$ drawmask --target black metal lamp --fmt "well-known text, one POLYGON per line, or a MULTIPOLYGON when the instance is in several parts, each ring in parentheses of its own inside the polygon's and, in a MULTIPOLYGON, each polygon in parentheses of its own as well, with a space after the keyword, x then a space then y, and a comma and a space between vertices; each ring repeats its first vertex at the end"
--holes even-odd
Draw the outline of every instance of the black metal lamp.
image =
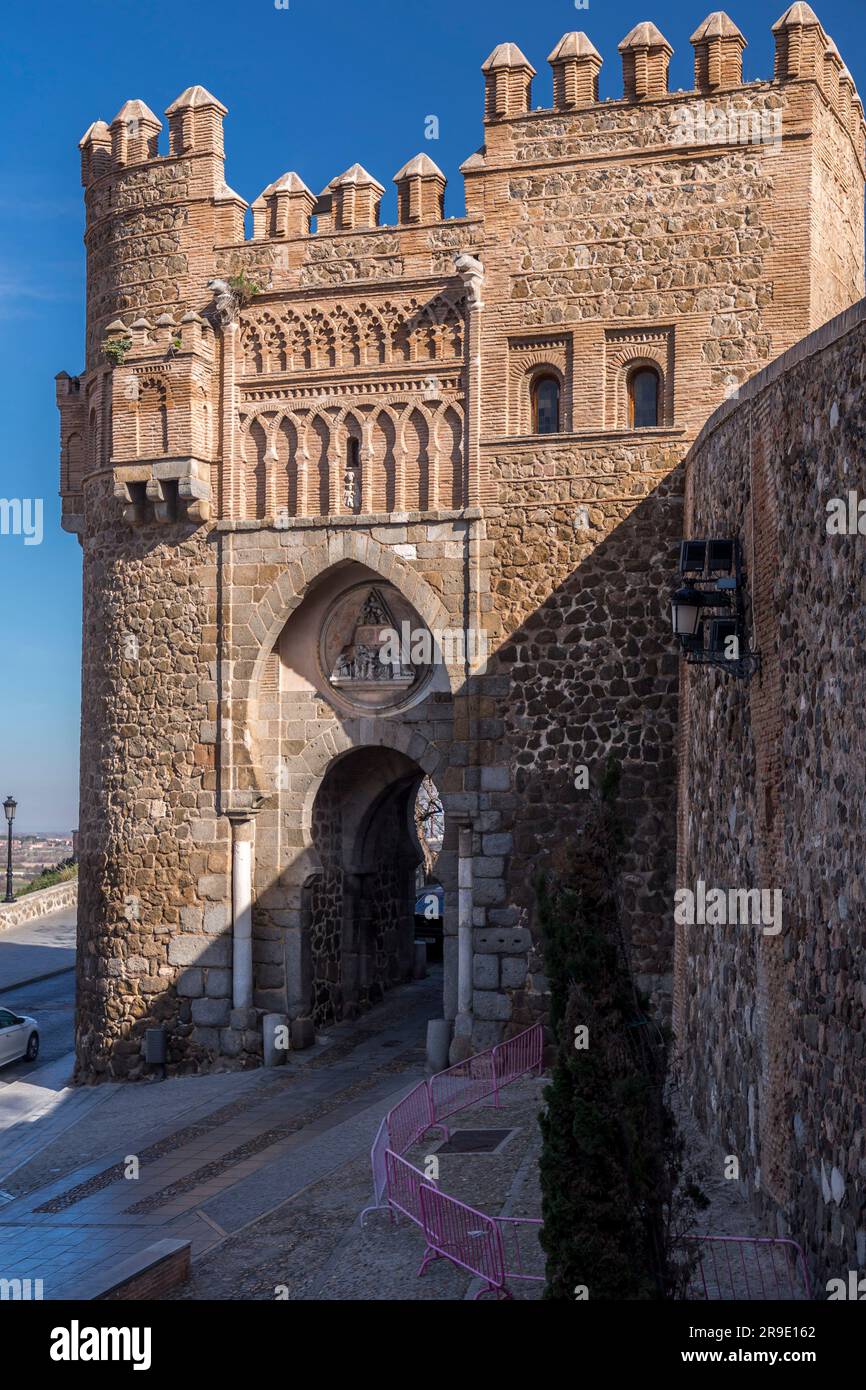
POLYGON ((686 584, 675 592, 671 600, 671 610, 673 634, 681 638, 692 638, 697 635, 701 619, 701 611, 706 603, 706 595, 690 584, 686 584))
POLYGON ((18 804, 10 794, 2 804, 7 821, 7 862, 5 903, 15 902, 12 885, 12 826, 18 804))
POLYGON ((679 567, 683 584, 671 597, 672 630, 679 639, 688 664, 715 664, 736 677, 748 679, 760 666, 760 653, 749 650, 745 611, 744 588, 745 574, 742 565, 739 541, 727 539, 687 540, 681 542, 679 567))

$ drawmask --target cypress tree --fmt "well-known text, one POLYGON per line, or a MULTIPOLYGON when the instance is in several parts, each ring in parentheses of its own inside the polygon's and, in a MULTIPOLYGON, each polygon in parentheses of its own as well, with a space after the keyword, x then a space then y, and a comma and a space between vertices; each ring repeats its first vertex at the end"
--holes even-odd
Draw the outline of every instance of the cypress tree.
POLYGON ((538 884, 539 908, 551 995, 551 1025, 557 1040, 557 1056, 542 1118, 543 1146, 540 1168, 547 1275, 545 1298, 574 1300, 583 1287, 591 1300, 661 1299, 672 1295, 677 1276, 670 1254, 671 1214, 681 1155, 671 1115, 663 1099, 667 1044, 633 983, 621 931, 618 884, 623 831, 617 807, 619 766, 609 761, 565 880, 538 884), (588 1029, 587 1046, 578 1046, 583 1028, 588 1029))

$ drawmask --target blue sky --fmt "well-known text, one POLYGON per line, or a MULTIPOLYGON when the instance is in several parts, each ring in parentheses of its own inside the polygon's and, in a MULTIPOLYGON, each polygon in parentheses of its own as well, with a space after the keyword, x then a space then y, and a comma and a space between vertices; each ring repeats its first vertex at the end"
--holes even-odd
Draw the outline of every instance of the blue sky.
MULTIPOLYGON (((112 119, 126 98, 142 98, 158 115, 187 86, 201 82, 229 108, 226 130, 228 182, 249 202, 280 173, 295 168, 315 192, 357 159, 388 187, 382 220, 395 221, 392 175, 411 156, 424 148, 449 176, 446 212, 457 216, 464 210, 459 164, 483 142, 481 64, 498 41, 517 41, 537 69, 534 103, 549 107, 552 83, 546 57, 564 32, 583 28, 602 54, 601 96, 622 95, 617 43, 635 23, 651 17, 672 44, 671 88, 692 87, 692 51, 687 40, 712 6, 683 0, 575 5, 574 0, 363 0, 290 0, 286 10, 269 1, 91 0, 85 4, 7 7, 3 24, 2 95, 4 141, 0 158, 0 432, 0 497, 44 498, 44 540, 26 547, 21 536, 0 536, 0 610, 3 660, 0 675, 0 799, 11 791, 19 800, 18 829, 65 830, 77 824, 81 554, 78 542, 59 530, 58 433, 53 377, 61 368, 74 374, 82 368, 84 281, 83 222, 77 141, 93 119, 112 119), (425 119, 439 117, 439 141, 425 141, 425 119)), ((859 84, 866 91, 866 60, 862 0, 819 0, 817 12, 859 84)), ((771 26, 785 7, 783 0, 751 0, 728 8, 749 41, 744 60, 747 79, 773 74, 771 26)))

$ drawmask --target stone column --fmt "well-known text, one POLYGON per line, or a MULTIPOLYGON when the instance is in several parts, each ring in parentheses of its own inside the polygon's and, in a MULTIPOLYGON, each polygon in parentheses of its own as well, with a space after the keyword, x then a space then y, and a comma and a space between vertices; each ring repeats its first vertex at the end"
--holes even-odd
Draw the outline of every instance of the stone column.
POLYGON ((251 1008, 253 1000, 252 920, 254 840, 254 812, 245 810, 227 813, 232 829, 232 925, 233 929, 232 980, 233 1008, 251 1008))
POLYGON ((466 416, 464 428, 464 505, 470 508, 479 507, 481 500, 480 451, 481 417, 481 378, 482 368, 481 355, 484 270, 480 261, 466 252, 455 257, 455 268, 464 285, 466 302, 465 313, 465 384, 466 416))
POLYGON ((472 979, 473 959, 473 833, 470 825, 462 825, 458 832, 458 922, 457 977, 457 1009, 450 1058, 452 1065, 471 1054, 473 983, 472 979))

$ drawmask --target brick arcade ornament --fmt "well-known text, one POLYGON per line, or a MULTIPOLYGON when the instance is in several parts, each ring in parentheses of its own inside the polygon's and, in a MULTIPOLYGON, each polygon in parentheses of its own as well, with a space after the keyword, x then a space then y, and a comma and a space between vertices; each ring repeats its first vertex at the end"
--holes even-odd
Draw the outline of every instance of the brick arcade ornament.
POLYGON ((326 615, 320 643, 320 665, 328 684, 347 703, 361 709, 388 708, 402 703, 425 686, 430 673, 430 666, 416 661, 404 645, 396 652, 393 637, 407 621, 414 632, 427 632, 425 626, 398 592, 389 586, 358 585, 341 596, 326 615))

